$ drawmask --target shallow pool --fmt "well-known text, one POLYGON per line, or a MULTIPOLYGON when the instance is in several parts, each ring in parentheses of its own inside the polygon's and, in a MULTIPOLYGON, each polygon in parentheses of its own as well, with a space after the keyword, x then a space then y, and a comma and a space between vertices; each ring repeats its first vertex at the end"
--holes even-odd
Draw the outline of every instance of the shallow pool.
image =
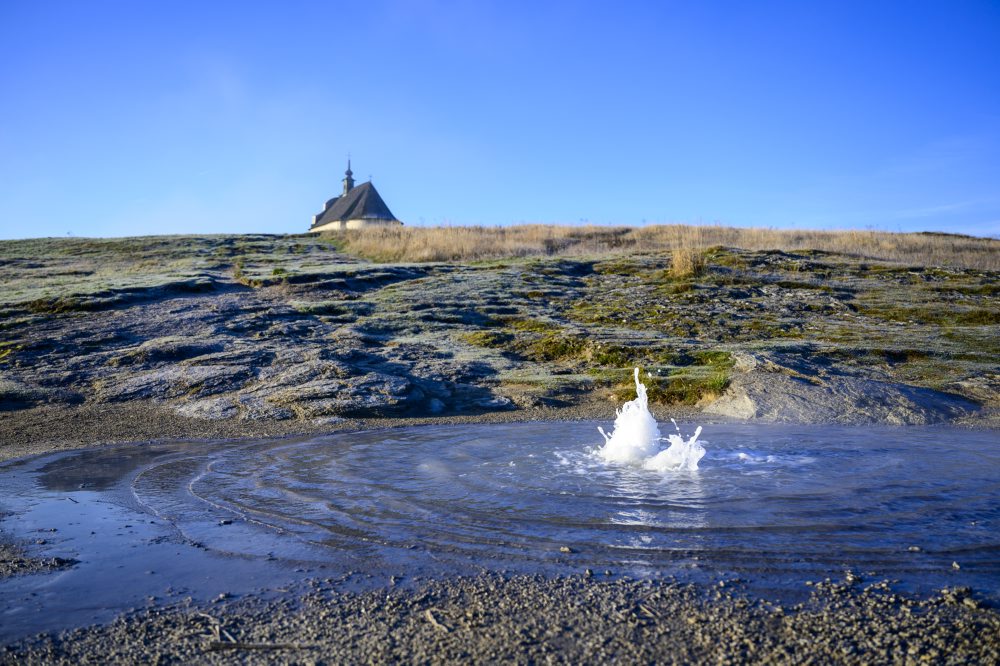
POLYGON ((1000 438, 996 432, 940 428, 867 428, 721 424, 705 426, 702 438, 707 452, 697 471, 655 472, 605 462, 594 452, 603 442, 596 423, 543 423, 435 426, 252 442, 179 442, 59 453, 0 465, 1 508, 10 513, 0 527, 17 538, 45 541, 32 551, 80 560, 72 570, 0 581, 0 633, 22 634, 54 615, 73 625, 81 618, 184 596, 200 598, 278 586, 307 576, 335 576, 384 584, 391 578, 498 571, 643 576, 709 582, 739 578, 754 589, 799 594, 806 580, 854 574, 892 578, 906 589, 925 593, 945 585, 969 585, 985 596, 1000 599, 1000 438))

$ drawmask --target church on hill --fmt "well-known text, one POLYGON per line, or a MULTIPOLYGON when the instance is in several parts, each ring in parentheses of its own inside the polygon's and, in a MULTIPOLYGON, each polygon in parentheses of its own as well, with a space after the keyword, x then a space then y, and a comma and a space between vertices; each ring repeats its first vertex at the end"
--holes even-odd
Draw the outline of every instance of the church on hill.
POLYGON ((327 201, 322 212, 313 217, 309 232, 317 232, 390 225, 402 225, 402 222, 396 219, 370 181, 355 186, 349 158, 344 180, 342 194, 327 201))

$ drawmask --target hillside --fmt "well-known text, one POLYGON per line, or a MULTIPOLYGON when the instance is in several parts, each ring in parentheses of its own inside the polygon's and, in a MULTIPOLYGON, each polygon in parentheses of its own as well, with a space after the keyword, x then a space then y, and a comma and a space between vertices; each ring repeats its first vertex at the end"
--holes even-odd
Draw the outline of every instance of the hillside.
MULTIPOLYGON (((42 423, 80 413, 124 414, 139 408, 204 423, 206 436, 216 434, 220 423, 270 425, 283 432, 326 427, 366 418, 523 418, 613 414, 614 406, 630 396, 629 369, 640 365, 661 414, 698 412, 761 420, 899 424, 940 422, 995 423, 1000 393, 1000 288, 997 241, 944 236, 880 234, 888 241, 869 243, 870 253, 893 258, 871 259, 863 243, 850 253, 847 235, 814 236, 812 244, 841 251, 799 247, 810 238, 771 232, 727 230, 729 245, 707 245, 726 229, 666 231, 529 227, 511 230, 458 229, 357 233, 346 236, 216 236, 0 241, 0 404, 6 413, 4 439, 44 437, 42 423), (412 261, 415 247, 434 261, 412 261), (897 253, 910 246, 912 262, 897 253)), ((81 437, 99 437, 101 431, 83 428, 81 437)))

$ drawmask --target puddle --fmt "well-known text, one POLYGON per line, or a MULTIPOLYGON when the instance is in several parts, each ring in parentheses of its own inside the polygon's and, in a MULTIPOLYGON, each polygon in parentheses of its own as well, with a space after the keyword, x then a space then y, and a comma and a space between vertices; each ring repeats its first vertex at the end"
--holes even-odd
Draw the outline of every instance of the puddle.
POLYGON ((845 570, 898 580, 901 588, 924 594, 946 585, 968 585, 987 598, 1000 599, 1000 459, 996 432, 938 428, 865 428, 725 424, 706 426, 700 440, 706 452, 695 469, 656 471, 606 460, 596 423, 543 423, 435 426, 238 443, 173 443, 64 452, 0 465, 0 509, 10 513, 0 523, 5 533, 32 543, 31 554, 79 559, 72 569, 0 580, 0 639, 9 640, 38 631, 105 621, 123 610, 153 604, 280 588, 306 577, 344 578, 356 587, 386 585, 390 577, 473 574, 483 570, 553 574, 594 573, 711 582, 723 577, 740 577, 753 588, 781 595, 803 594, 805 579, 841 578, 845 570))

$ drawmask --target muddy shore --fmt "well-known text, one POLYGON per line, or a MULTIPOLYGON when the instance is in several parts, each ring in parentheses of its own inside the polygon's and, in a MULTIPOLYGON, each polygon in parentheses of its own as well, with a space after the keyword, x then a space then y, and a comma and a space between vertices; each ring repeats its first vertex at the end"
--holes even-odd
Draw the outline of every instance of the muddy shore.
MULTIPOLYGON (((153 441, 243 439, 316 434, 340 431, 366 430, 417 425, 458 423, 495 423, 549 420, 593 420, 614 422, 614 410, 602 401, 556 410, 536 409, 447 416, 343 419, 333 423, 318 423, 296 420, 267 421, 263 420, 209 420, 186 417, 156 404, 62 407, 45 406, 5 413, 0 420, 0 461, 56 451, 125 443, 140 445, 153 441)), ((670 415, 677 419, 705 421, 705 417, 692 408, 670 409, 670 415)))
MULTIPOLYGON (((967 588, 946 588, 927 598, 896 592, 891 582, 847 572, 842 580, 810 583, 808 600, 797 605, 742 590, 741 581, 724 578, 712 585, 610 578, 597 574, 552 578, 488 574, 477 578, 418 580, 393 577, 375 591, 354 591, 344 578, 314 578, 290 587, 209 601, 159 601, 128 611, 109 623, 34 636, 0 648, 0 664, 140 663, 344 663, 400 661, 406 663, 462 663, 489 661, 575 663, 640 662, 681 663, 712 661, 723 663, 993 663, 1000 657, 1000 614, 967 588)), ((11 452, 32 454, 105 442, 177 439, 240 438, 303 433, 300 422, 283 423, 198 421, 180 417, 162 408, 97 410, 81 407, 70 410, 39 408, 17 412, 2 424, 4 438, 14 433, 23 443, 11 452)), ((51 575, 74 561, 31 558, 31 544, 2 544, 3 575, 51 575)), ((514 420, 525 415, 503 412, 482 416, 407 419, 405 423, 514 420)), ((534 418, 611 418, 604 409, 594 408, 535 413, 534 418)), ((355 429, 405 425, 399 418, 340 421, 334 427, 355 429)))

